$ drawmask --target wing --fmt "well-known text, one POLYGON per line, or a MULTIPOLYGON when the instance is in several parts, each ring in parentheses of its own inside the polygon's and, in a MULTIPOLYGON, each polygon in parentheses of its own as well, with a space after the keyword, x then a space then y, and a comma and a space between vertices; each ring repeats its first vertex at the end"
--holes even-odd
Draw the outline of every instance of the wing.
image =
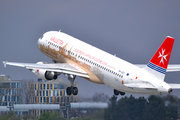
MULTIPOLYGON (((167 68, 166 72, 171 72, 180 71, 180 64, 169 64, 167 68)), ((143 68, 147 65, 144 64, 133 64, 141 68, 143 68)))
POLYGON ((62 63, 50 64, 46 63, 48 64, 44 64, 28 63, 23 63, 11 62, 3 61, 4 67, 6 67, 6 65, 18 66, 19 67, 24 67, 30 70, 37 69, 43 69, 49 71, 60 73, 69 74, 80 76, 80 77, 89 78, 89 75, 83 70, 79 67, 74 64, 68 63, 62 63))
POLYGON ((124 84, 126 87, 134 89, 135 88, 146 89, 153 90, 157 90, 157 88, 149 84, 137 83, 132 83, 130 84, 124 84))
POLYGON ((174 84, 168 83, 171 87, 173 89, 180 89, 180 84, 174 84))

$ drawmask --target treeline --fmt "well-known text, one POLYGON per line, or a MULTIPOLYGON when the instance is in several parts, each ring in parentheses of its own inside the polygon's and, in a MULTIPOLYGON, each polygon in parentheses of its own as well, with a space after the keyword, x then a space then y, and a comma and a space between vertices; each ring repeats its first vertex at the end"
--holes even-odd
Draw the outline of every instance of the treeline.
POLYGON ((17 115, 13 112, 15 111, 9 111, 7 115, 0 115, 0 120, 36 120, 36 117, 35 116, 27 115, 17 115))
MULTIPOLYGON (((155 95, 149 96, 149 98, 148 99, 143 97, 136 98, 131 95, 130 97, 123 97, 120 99, 118 101, 116 96, 112 96, 109 100, 109 106, 105 110, 101 110, 97 109, 98 110, 91 109, 86 111, 86 113, 82 112, 77 112, 77 115, 73 114, 73 111, 71 111, 70 119, 71 117, 77 118, 73 120, 177 120, 178 118, 178 107, 180 104, 180 99, 174 96, 168 95, 163 97, 161 96, 153 96, 155 95)), ((23 116, 15 115, 13 111, 9 111, 8 115, 0 115, 0 120, 7 120, 32 119, 36 119, 35 116, 25 115, 23 116)), ((57 120, 55 119, 66 120, 56 111, 51 112, 53 113, 45 112, 40 116, 38 120, 57 120)), ((108 97, 104 94, 100 95, 101 94, 95 94, 96 97, 92 97, 94 101, 99 101, 103 100, 108 97)))
POLYGON ((130 97, 124 97, 120 99, 117 102, 117 97, 113 96, 114 97, 110 98, 109 106, 104 112, 104 120, 177 120, 178 118, 178 111, 179 99, 170 95, 169 95, 165 97, 155 96, 153 95, 151 96, 147 99, 143 97, 136 98, 131 95, 130 97))

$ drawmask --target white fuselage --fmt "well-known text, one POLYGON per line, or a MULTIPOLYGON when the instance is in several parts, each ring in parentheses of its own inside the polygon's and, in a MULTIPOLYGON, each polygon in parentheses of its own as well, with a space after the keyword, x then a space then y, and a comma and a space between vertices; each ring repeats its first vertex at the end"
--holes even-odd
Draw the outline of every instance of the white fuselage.
POLYGON ((42 38, 38 40, 38 47, 42 53, 49 57, 53 60, 62 63, 71 63, 79 67, 89 74, 90 78, 88 80, 95 83, 104 84, 115 89, 120 91, 125 92, 140 94, 167 94, 167 89, 169 89, 169 85, 167 84, 163 81, 158 80, 156 77, 149 73, 145 70, 138 67, 130 63, 110 54, 99 49, 93 46, 79 40, 64 33, 56 31, 52 31, 45 33, 42 38), (124 84, 128 84, 131 83, 147 83, 157 87, 158 89, 159 90, 154 90, 135 88, 133 89, 125 86, 124 84))

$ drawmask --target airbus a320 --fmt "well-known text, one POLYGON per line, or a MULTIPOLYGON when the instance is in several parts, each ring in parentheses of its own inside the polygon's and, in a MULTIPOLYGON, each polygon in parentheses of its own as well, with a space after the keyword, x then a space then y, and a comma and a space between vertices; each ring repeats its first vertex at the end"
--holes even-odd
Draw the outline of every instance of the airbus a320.
POLYGON ((71 84, 71 87, 67 87, 66 90, 67 95, 78 95, 78 88, 74 86, 74 82, 77 75, 94 83, 100 84, 104 84, 114 89, 114 95, 124 95, 125 93, 142 94, 156 95, 167 94, 172 93, 172 89, 180 89, 180 84, 174 84, 166 83, 164 80, 166 72, 180 71, 180 65, 168 65, 171 53, 175 39, 169 36, 166 37, 164 41, 154 55, 150 61, 145 65, 139 65, 130 63, 106 52, 99 49, 93 46, 60 31, 50 31, 43 34, 43 37, 38 39, 37 43, 39 50, 48 57, 52 59, 53 63, 40 62, 36 63, 23 63, 11 62, 3 61, 5 67, 9 65, 24 67, 32 72, 39 78, 46 80, 53 80, 57 79, 59 75, 63 74, 67 75, 69 80, 71 84))

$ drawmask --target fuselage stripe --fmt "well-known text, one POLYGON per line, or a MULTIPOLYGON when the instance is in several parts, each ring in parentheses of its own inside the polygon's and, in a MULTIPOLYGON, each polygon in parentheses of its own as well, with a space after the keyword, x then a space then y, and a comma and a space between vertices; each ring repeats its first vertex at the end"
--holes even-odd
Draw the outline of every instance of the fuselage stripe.
POLYGON ((149 62, 147 66, 152 69, 161 73, 164 74, 166 73, 166 69, 165 69, 154 64, 150 62, 149 62))

